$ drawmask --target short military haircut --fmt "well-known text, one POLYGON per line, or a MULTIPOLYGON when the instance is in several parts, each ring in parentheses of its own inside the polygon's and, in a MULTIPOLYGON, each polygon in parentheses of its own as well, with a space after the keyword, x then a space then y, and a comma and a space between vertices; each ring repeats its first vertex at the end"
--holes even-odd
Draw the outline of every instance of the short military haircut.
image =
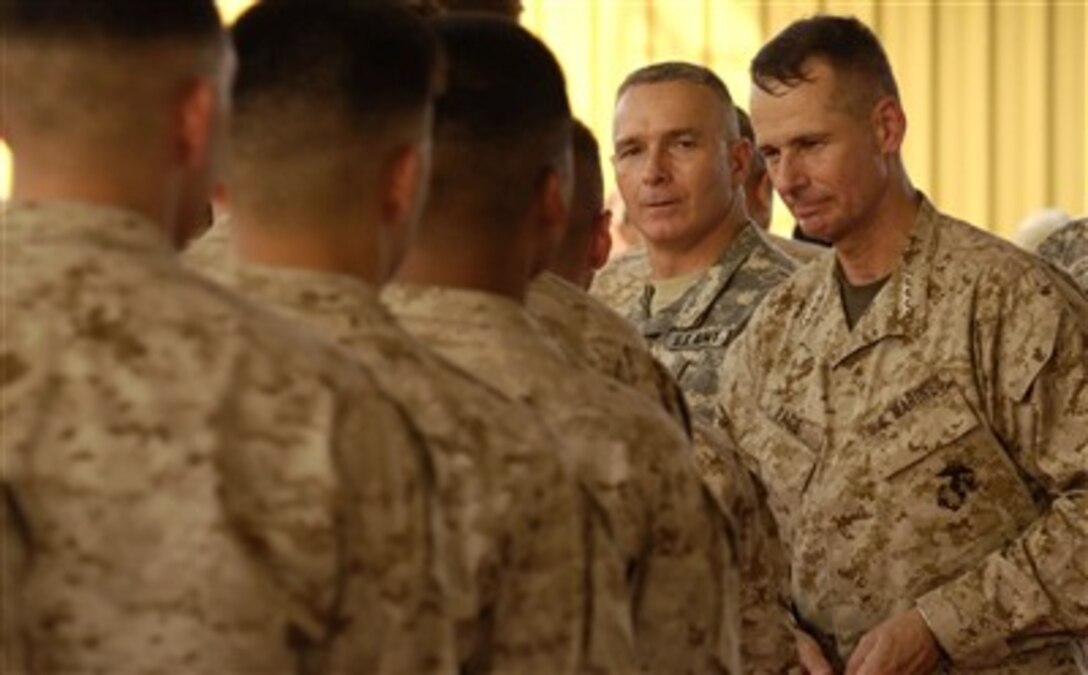
POLYGON ((485 13, 515 21, 518 20, 524 8, 521 0, 442 0, 442 4, 449 12, 470 12, 485 13))
POLYGON ((711 70, 703 66, 687 62, 671 61, 655 63, 635 70, 626 77, 618 88, 616 96, 617 101, 628 90, 634 86, 676 82, 685 82, 704 87, 711 91, 720 102, 725 113, 725 130, 731 140, 737 138, 739 133, 735 113, 735 104, 727 85, 711 70))
POLYGON ((587 209, 599 212, 603 205, 603 178, 601 167, 599 144, 591 130, 579 120, 574 120, 571 134, 576 177, 575 192, 575 201, 584 201, 587 209))
POLYGON ((244 134, 247 118, 296 100, 318 108, 332 108, 359 123, 373 123, 376 118, 424 108, 432 101, 437 81, 438 45, 431 30, 409 12, 388 2, 358 3, 329 0, 267 0, 242 16, 232 31, 239 62, 234 88, 237 122, 234 126, 244 134))
POLYGON ((811 80, 807 70, 811 59, 824 59, 838 75, 851 77, 861 87, 853 90, 865 100, 860 102, 857 96, 851 97, 850 104, 862 102, 867 106, 883 96, 899 97, 898 87, 888 58, 876 35, 862 22, 853 17, 820 15, 793 22, 761 48, 751 63, 750 70, 753 82, 763 91, 773 94, 776 83, 792 88, 811 80))
POLYGON ((13 139, 30 134, 105 147, 122 143, 150 150, 149 138, 163 129, 167 103, 182 82, 195 77, 212 74, 223 57, 225 42, 221 21, 213 0, 0 0, 0 23, 5 54, 0 59, 0 95, 3 101, 3 114, 13 139))
POLYGON ((517 218, 522 214, 546 169, 561 169, 570 147, 571 112, 562 70, 554 56, 542 42, 514 23, 484 17, 448 15, 435 21, 448 64, 446 90, 436 103, 433 202, 472 197, 480 208, 490 204, 490 218, 517 218))
POLYGON ((0 0, 0 21, 6 38, 68 42, 87 40, 136 43, 169 40, 215 40, 220 36, 221 22, 213 0, 0 0))

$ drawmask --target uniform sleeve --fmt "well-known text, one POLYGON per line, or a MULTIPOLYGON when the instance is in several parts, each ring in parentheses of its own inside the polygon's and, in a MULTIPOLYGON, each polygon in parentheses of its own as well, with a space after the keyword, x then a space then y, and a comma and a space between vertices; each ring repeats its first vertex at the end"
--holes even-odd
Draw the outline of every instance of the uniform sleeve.
POLYGON ((1019 537, 958 578, 923 595, 916 603, 952 661, 968 665, 996 661, 1011 653, 1058 641, 1067 641, 1088 631, 1088 304, 1081 295, 1068 293, 1039 270, 1031 269, 1014 282, 979 288, 974 349, 985 417, 1036 493, 1041 515, 1019 537))
POLYGON ((794 639, 785 599, 788 595, 789 566, 765 497, 754 479, 739 461, 731 445, 721 432, 697 422, 695 426, 695 453, 700 476, 729 524, 729 537, 739 576, 733 582, 740 590, 740 650, 745 672, 757 675, 771 675, 789 672, 791 667, 798 665, 794 639))
POLYGON ((636 633, 651 659, 642 665, 650 672, 744 672, 740 661, 739 624, 740 589, 734 584, 739 575, 727 539, 728 524, 698 480, 689 446, 682 434, 661 416, 662 424, 667 425, 668 436, 643 435, 647 443, 656 443, 663 451, 656 469, 659 495, 651 503, 651 548, 648 553, 636 606, 636 633))
POLYGON ((522 442, 525 452, 507 453, 507 465, 499 468, 509 475, 521 476, 522 480, 505 482, 521 487, 520 493, 509 495, 514 514, 509 523, 495 613, 500 619, 495 625, 490 666, 495 672, 569 672, 575 669, 581 638, 581 611, 584 604, 585 546, 583 539, 583 503, 574 482, 561 470, 554 447, 547 445, 551 437, 524 431, 534 445, 522 442))
MULTIPOLYGON (((437 672, 450 663, 450 637, 442 615, 441 588, 435 565, 438 521, 433 502, 434 488, 420 438, 398 409, 368 386, 364 372, 340 363, 335 377, 320 369, 271 367, 252 357, 243 375, 252 394, 241 399, 223 420, 230 443, 221 454, 222 498, 234 530, 281 596, 285 639, 300 664, 328 663, 331 672, 437 672)), ((311 365, 305 360, 291 358, 286 361, 311 365)))
POLYGON ((19 672, 27 667, 22 649, 18 619, 20 615, 19 600, 19 591, 25 583, 26 566, 29 558, 29 540, 25 528, 26 524, 20 511, 14 494, 8 484, 4 483, 0 485, 0 672, 19 672))

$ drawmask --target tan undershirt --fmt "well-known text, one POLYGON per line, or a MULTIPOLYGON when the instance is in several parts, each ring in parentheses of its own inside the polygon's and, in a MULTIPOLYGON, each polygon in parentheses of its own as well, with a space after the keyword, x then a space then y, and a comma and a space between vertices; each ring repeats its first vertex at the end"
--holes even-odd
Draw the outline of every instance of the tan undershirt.
POLYGON ((651 314, 655 314, 677 300, 703 276, 705 269, 696 272, 669 278, 651 281, 653 292, 650 303, 651 314))

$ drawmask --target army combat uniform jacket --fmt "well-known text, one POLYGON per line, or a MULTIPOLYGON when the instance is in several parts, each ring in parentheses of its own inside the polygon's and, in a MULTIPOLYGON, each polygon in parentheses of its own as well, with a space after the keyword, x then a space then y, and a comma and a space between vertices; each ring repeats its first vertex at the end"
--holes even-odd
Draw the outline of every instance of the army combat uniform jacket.
POLYGON ((560 673, 577 669, 584 620, 582 510, 574 482, 562 471, 551 436, 528 409, 469 376, 419 343, 398 324, 380 301, 376 288, 351 277, 325 272, 238 263, 235 284, 244 295, 278 308, 346 349, 374 373, 380 385, 400 402, 422 431, 433 456, 440 505, 447 520, 446 541, 441 551, 447 570, 448 610, 457 628, 458 659, 463 672, 560 673))
POLYGON ((528 402, 561 433, 563 459, 590 493, 597 513, 592 541, 595 552, 593 575, 595 609, 593 665, 603 672, 630 672, 633 663, 616 654, 633 635, 639 666, 653 673, 737 671, 735 629, 725 617, 735 616, 737 589, 724 586, 729 559, 721 538, 724 525, 697 482, 686 437, 656 405, 615 383, 591 372, 549 340, 528 312, 515 301, 493 294, 461 289, 396 285, 383 295, 407 329, 447 358, 516 399, 528 402))
POLYGON ((1088 302, 1053 270, 992 236, 939 213, 923 199, 907 247, 896 270, 852 331, 847 328, 831 257, 809 265, 770 295, 722 366, 721 420, 767 487, 792 564, 792 596, 802 623, 844 662, 863 634, 895 613, 917 606, 950 659, 946 672, 1027 673, 1075 673, 1075 641, 1088 635, 1088 302))
POLYGON ((664 363, 683 390, 696 416, 711 418, 718 388, 720 365, 729 347, 745 328, 752 314, 768 292, 787 278, 796 268, 796 263, 771 244, 755 225, 748 222, 715 264, 677 300, 653 314, 650 310, 653 289, 648 285, 639 299, 627 311, 626 316, 637 326, 659 360, 664 363))
POLYGON ((125 211, 73 204, 23 203, 3 213, 2 437, 0 479, 3 492, 2 663, 5 672, 451 672, 452 644, 439 600, 430 473, 414 428, 353 362, 183 268, 157 224, 125 211))

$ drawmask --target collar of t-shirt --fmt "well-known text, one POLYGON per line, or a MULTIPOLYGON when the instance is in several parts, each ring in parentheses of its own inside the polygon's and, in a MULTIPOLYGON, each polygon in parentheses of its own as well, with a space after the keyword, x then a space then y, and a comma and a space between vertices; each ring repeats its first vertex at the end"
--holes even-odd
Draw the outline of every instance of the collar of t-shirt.
POLYGON ((651 280, 653 291, 650 301, 650 308, 651 314, 655 314, 676 301, 704 275, 707 270, 701 270, 694 272, 665 279, 651 280))
POLYGON ((848 281, 840 263, 836 260, 835 267, 835 275, 839 287, 842 304, 849 328, 852 330, 868 309, 879 292, 890 279, 890 275, 876 281, 861 285, 853 285, 848 281))

